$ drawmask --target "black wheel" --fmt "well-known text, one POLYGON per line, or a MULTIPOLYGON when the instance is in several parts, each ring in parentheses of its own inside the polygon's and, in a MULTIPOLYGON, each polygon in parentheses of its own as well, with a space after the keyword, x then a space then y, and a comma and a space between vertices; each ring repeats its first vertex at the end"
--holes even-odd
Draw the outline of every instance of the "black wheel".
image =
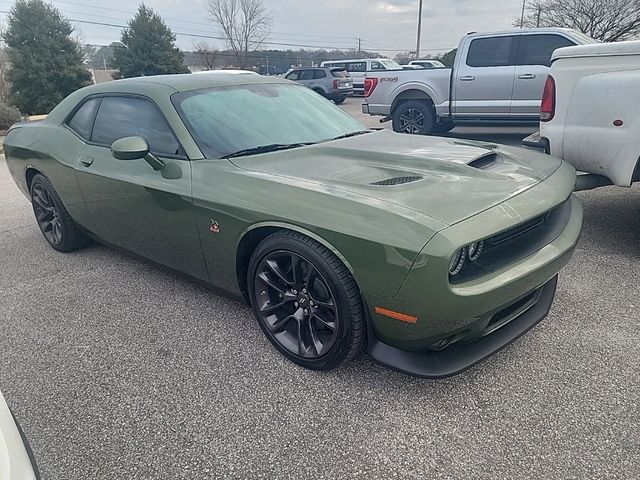
POLYGON ((448 121, 443 121, 436 124, 433 129, 433 133, 440 134, 446 133, 452 130, 455 126, 452 122, 448 121))
POLYGON ((428 135, 432 133, 435 125, 435 115, 432 106, 423 101, 406 101, 397 106, 392 116, 393 131, 400 133, 404 133, 424 135, 428 135))
POLYGON ((62 252, 69 252, 86 245, 87 239, 79 230, 67 211, 49 179, 37 173, 32 180, 30 189, 33 209, 38 225, 47 242, 55 249, 62 252))
POLYGON ((273 234, 260 243, 251 257, 248 273, 248 289, 254 314, 266 336, 281 353, 294 362, 304 367, 317 370, 329 370, 356 356, 362 349, 365 330, 364 312, 359 290, 350 272, 335 254, 316 241, 296 232, 284 231, 273 234))
POLYGON ((333 100, 335 104, 339 105, 345 102, 346 98, 347 97, 339 97, 341 98, 336 98, 333 100))

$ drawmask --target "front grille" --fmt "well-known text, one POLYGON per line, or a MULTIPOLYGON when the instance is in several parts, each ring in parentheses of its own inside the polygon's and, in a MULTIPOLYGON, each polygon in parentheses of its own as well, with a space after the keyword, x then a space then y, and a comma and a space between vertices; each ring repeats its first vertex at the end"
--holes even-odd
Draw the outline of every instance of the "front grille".
POLYGON ((384 186, 388 186, 404 184, 414 182, 422 179, 424 177, 418 176, 403 176, 399 177, 395 177, 382 180, 371 183, 371 185, 384 186))
POLYGON ((551 212, 550 211, 531 220, 506 231, 490 238, 486 241, 490 245, 499 245, 526 233, 538 227, 546 221, 551 212))

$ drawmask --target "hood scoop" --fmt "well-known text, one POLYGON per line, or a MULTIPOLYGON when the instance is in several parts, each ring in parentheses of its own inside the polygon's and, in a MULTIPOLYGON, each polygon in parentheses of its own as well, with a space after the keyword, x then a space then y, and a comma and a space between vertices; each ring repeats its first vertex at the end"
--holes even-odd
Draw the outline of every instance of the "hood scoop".
POLYGON ((397 176, 399 177, 394 177, 381 180, 371 183, 371 185, 384 186, 390 186, 403 184, 415 182, 423 179, 423 176, 397 176))
POLYGON ((475 159, 468 163, 468 166, 482 170, 488 170, 497 166, 502 163, 502 159, 498 154, 494 153, 490 153, 481 156, 475 159))

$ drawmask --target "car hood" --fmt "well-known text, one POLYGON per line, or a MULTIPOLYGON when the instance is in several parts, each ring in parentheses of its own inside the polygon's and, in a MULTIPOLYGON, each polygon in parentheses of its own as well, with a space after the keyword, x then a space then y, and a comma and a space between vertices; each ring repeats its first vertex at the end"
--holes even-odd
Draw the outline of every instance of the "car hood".
POLYGON ((284 151, 231 159, 236 166, 256 172, 325 185, 354 194, 358 194, 410 209, 449 225, 459 222, 525 191, 551 175, 561 165, 561 160, 525 149, 500 146, 494 144, 446 138, 417 136, 398 134, 386 130, 284 151))

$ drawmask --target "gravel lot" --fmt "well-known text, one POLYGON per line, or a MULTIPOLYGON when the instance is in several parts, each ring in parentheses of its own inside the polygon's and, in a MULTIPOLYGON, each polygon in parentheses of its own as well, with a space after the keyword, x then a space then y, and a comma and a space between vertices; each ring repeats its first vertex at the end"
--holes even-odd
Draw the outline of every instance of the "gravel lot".
MULTIPOLYGON (((561 275, 556 301, 548 318, 524 337, 473 369, 448 380, 430 381, 411 378, 375 365, 364 354, 346 367, 328 373, 308 372, 286 361, 265 340, 246 305, 224 298, 197 284, 98 245, 70 254, 61 254, 48 247, 33 220, 30 206, 14 185, 2 157, 0 165, 0 387, 29 438, 45 479, 197 478, 280 479, 548 478, 559 479, 640 478, 640 313, 640 188, 624 189, 609 187, 578 194, 586 207, 585 230, 573 260, 561 275)), ((493 137, 515 139, 524 137, 499 131, 493 137)))

